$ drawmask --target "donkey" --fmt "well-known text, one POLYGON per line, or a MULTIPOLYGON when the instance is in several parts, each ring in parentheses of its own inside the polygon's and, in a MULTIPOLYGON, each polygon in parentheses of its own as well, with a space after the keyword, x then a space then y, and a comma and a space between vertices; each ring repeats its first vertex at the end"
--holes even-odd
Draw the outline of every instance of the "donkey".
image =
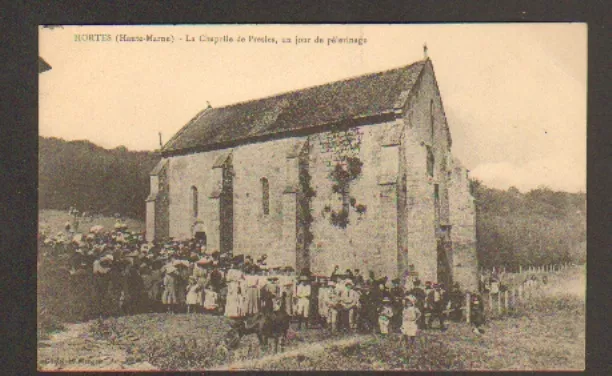
POLYGON ((291 317, 286 311, 285 303, 285 299, 279 298, 274 300, 274 308, 273 312, 260 312, 252 316, 236 321, 231 324, 232 328, 226 335, 224 341, 229 348, 236 348, 239 344, 242 337, 251 334, 256 334, 262 348, 267 348, 269 338, 274 338, 274 350, 277 354, 279 342, 282 338, 283 342, 281 349, 285 345, 288 330, 290 325, 291 317))

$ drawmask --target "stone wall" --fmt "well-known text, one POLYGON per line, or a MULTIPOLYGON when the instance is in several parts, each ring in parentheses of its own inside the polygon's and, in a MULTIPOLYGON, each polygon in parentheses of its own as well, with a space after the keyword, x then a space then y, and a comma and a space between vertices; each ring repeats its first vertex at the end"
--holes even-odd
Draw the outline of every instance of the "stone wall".
POLYGON ((168 161, 162 158, 154 169, 150 178, 150 194, 146 201, 146 237, 147 241, 157 240, 167 238, 169 235, 169 188, 167 170, 168 161))
POLYGON ((296 229, 295 204, 295 192, 286 192, 288 185, 297 185, 291 179, 297 179, 297 171, 290 171, 298 168, 297 163, 293 167, 292 160, 287 157, 299 142, 304 142, 303 138, 290 138, 275 141, 241 146, 234 148, 180 156, 170 158, 169 170, 170 192, 170 236, 179 239, 186 239, 193 236, 193 226, 196 221, 201 222, 200 228, 206 232, 209 247, 219 250, 219 200, 217 192, 219 188, 220 176, 220 168, 213 168, 216 162, 231 153, 234 173, 234 231, 233 254, 251 254, 257 257, 264 253, 270 255, 269 259, 295 266, 295 233, 296 229), (267 178, 269 186, 269 214, 264 214, 262 198, 262 178, 267 178), (199 195, 198 201, 199 211, 198 219, 191 216, 191 199, 190 194, 192 186, 197 188, 199 195), (283 211, 283 204, 288 205, 283 211))
POLYGON ((339 265, 341 270, 358 268, 366 275, 369 270, 391 276, 397 275, 397 215, 396 180, 399 163, 397 147, 390 150, 382 146, 383 140, 396 123, 392 122, 342 130, 319 133, 309 137, 310 153, 310 173, 312 177, 312 186, 317 193, 312 202, 313 223, 312 228, 314 238, 310 249, 311 269, 314 274, 329 274, 335 264, 339 265), (345 228, 332 224, 331 217, 333 212, 339 213, 343 206, 342 195, 332 191, 333 179, 329 177, 337 163, 343 163, 343 158, 356 158, 363 163, 360 175, 350 183, 348 195, 353 203, 349 208, 348 223, 345 228), (356 208, 360 204, 366 211, 360 214, 356 208))
POLYGON ((365 276, 371 270, 378 275, 401 276, 413 266, 423 280, 436 281, 438 277, 437 237, 441 227, 450 228, 453 246, 447 253, 450 268, 458 281, 467 286, 473 284, 477 267, 475 247, 475 220, 473 204, 466 175, 451 158, 451 140, 432 66, 428 64, 405 105, 403 117, 387 122, 350 128, 338 128, 305 136, 250 144, 228 149, 171 157, 167 166, 168 227, 169 235, 180 240, 193 237, 194 226, 206 232, 209 248, 219 249, 219 194, 221 174, 219 164, 230 156, 234 175, 233 253, 257 256, 266 253, 271 262, 295 267, 309 265, 314 274, 328 274, 336 263, 342 270, 360 268, 365 276), (361 164, 360 170, 344 191, 334 192, 333 172, 337 165, 347 170, 350 159, 361 164), (309 229, 303 225, 304 188, 300 183, 300 172, 307 171, 310 177, 310 188, 316 193, 309 201, 312 217, 309 229), (266 178, 269 186, 269 214, 264 214, 262 178, 266 178), (191 208, 191 191, 193 186, 198 190, 198 216, 194 218, 191 208), (346 221, 341 225, 330 218, 344 210, 348 210, 346 221), (427 172, 428 151, 433 155, 433 177, 427 172), (434 209, 434 188, 439 185, 439 211, 434 209), (312 234, 312 242, 306 242, 306 232, 312 234))
POLYGON ((476 246, 476 227, 475 204, 470 189, 470 184, 468 176, 468 171, 460 164, 458 160, 452 159, 453 166, 451 174, 451 182, 449 192, 450 204, 450 220, 453 225, 451 235, 453 246, 453 273, 454 281, 458 282, 462 288, 477 292, 478 286, 478 264, 476 246))
POLYGON ((413 88, 413 92, 406 105, 404 120, 406 124, 402 142, 402 156, 401 179, 406 181, 405 192, 400 191, 401 202, 405 203, 405 214, 401 215, 400 244, 400 252, 405 253, 401 266, 403 275, 407 271, 406 267, 413 265, 422 280, 436 281, 438 277, 436 231, 437 226, 449 224, 448 175, 448 161, 451 145, 449 132, 432 66, 427 64, 421 78, 413 88), (434 186, 439 185, 440 208, 438 218, 434 205, 434 186), (434 159, 433 177, 429 175, 427 167, 428 149, 432 152, 434 159))

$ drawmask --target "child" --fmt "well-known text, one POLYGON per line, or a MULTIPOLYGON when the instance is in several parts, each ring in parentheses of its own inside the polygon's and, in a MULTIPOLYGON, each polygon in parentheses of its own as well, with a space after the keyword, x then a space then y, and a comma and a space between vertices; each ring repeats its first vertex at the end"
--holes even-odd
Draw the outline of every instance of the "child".
POLYGON ((484 334, 484 330, 480 327, 484 324, 485 319, 484 316, 484 309, 480 295, 476 294, 473 294, 471 299, 470 314, 470 321, 473 327, 473 332, 478 335, 484 334))
POLYGON ((379 323, 380 333, 383 335, 387 335, 389 332, 389 326, 391 319, 393 316, 393 309, 391 303, 391 299, 388 297, 384 297, 382 301, 383 305, 379 314, 379 323))
POLYGON ((172 266, 170 266, 165 269, 166 274, 163 279, 163 283, 164 289, 162 297, 162 303, 167 306, 168 313, 174 313, 174 308, 177 303, 177 293, 176 289, 177 269, 172 266))
POLYGON ((187 296, 186 294, 187 313, 195 312, 197 307, 202 304, 201 293, 201 286, 197 282, 196 277, 190 275, 189 279, 189 283, 186 288, 187 296))
POLYGON ((416 306, 416 299, 413 295, 409 295, 404 298, 404 304, 403 317, 401 329, 402 337, 400 345, 405 341, 411 348, 415 341, 415 338, 418 333, 418 329, 417 322, 421 316, 422 313, 420 311, 416 306))

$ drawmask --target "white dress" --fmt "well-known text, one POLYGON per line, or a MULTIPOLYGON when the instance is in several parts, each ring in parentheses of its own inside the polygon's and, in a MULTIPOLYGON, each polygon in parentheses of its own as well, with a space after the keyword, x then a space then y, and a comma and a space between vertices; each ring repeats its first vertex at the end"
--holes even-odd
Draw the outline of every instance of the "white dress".
POLYGON ((201 300, 202 295, 199 290, 197 284, 194 284, 189 286, 186 297, 186 304, 191 305, 198 305, 202 304, 202 298, 201 300))
POLYGON ((228 317, 240 317, 242 309, 242 298, 240 292, 240 283, 237 281, 232 281, 228 283, 228 289, 226 301, 225 313, 224 315, 228 317))
POLYGON ((417 321, 420 316, 420 311, 415 306, 404 308, 403 313, 403 319, 401 329, 402 334, 410 336, 415 336, 418 334, 418 330, 417 321))

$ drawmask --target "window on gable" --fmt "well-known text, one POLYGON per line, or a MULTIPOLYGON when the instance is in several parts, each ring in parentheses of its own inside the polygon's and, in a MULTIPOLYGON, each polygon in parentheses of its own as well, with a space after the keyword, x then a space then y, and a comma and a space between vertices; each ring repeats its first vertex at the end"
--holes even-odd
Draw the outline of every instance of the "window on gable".
POLYGON ((436 221, 438 221, 440 216, 440 197, 439 184, 435 184, 434 187, 434 205, 436 221))
POLYGON ((264 177, 265 178, 261 178, 262 192, 262 206, 264 215, 268 215, 269 213, 270 197, 269 188, 269 184, 268 179, 264 177))
POLYGON ((191 211, 192 217, 197 218, 198 216, 198 191, 196 187, 192 185, 191 190, 191 211))
POLYGON ((427 171, 429 176, 432 177, 434 176, 434 156, 432 150, 433 149, 429 146, 427 146, 427 171))
POLYGON ((431 142, 433 146, 434 140, 434 101, 432 100, 430 100, 430 106, 429 110, 430 118, 430 132, 431 142))

